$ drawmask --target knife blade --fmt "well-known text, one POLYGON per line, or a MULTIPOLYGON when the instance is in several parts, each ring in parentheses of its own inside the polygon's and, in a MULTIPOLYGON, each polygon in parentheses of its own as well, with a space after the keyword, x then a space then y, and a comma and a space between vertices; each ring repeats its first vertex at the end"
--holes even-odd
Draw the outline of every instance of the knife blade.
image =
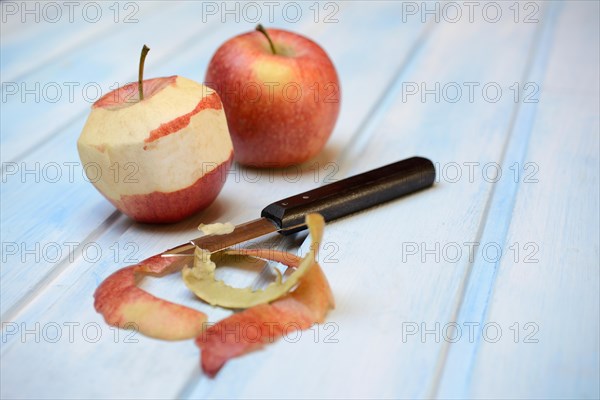
POLYGON ((163 252, 162 257, 177 256, 189 256, 197 246, 213 253, 244 242, 276 232, 287 235, 306 229, 304 221, 306 215, 312 213, 321 213, 327 222, 379 205, 397 198, 432 186, 436 177, 435 167, 430 160, 420 157, 413 157, 325 185, 303 193, 274 202, 263 209, 261 213, 261 218, 237 225, 231 233, 220 235, 206 235, 163 252))

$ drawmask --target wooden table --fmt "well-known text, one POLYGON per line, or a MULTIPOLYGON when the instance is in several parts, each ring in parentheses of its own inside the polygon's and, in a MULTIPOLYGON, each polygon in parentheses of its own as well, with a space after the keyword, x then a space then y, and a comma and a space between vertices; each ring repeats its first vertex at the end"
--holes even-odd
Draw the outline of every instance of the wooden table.
MULTIPOLYGON (((2 228, 1 310, 2 314, 1 389, 2 398, 238 398, 405 398, 428 397, 599 398, 599 3, 595 1, 565 2, 370 2, 348 1, 288 3, 154 2, 7 2, 2 2, 1 202, 2 228), (146 64, 146 77, 179 74, 201 82, 210 57, 223 41, 260 23, 304 33, 325 47, 339 71, 343 94, 341 115, 327 147, 317 158, 296 169, 258 172, 235 166, 220 197, 209 209, 183 222, 165 227, 136 224, 115 210, 85 179, 75 145, 92 102, 104 93, 136 78, 139 50, 145 42, 152 49, 146 64), (436 163, 438 177, 435 188, 330 224, 326 230, 322 264, 338 303, 324 324, 228 363, 213 380, 199 370, 199 351, 192 341, 165 342, 110 328, 93 308, 93 291, 103 279, 116 270, 198 235, 197 224, 223 221, 239 223, 256 217, 264 205, 292 194, 413 155, 427 156, 436 163)), ((147 279, 142 286, 153 294, 202 309, 214 322, 229 313, 194 301, 177 274, 161 279, 147 279)))

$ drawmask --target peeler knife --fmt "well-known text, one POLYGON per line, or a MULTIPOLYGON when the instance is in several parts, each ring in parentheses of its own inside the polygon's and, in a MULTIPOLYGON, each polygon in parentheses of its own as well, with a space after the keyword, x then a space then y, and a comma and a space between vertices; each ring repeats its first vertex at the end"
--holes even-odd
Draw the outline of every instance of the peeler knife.
POLYGON ((358 212, 432 186, 435 180, 436 172, 433 164, 430 160, 420 157, 413 157, 350 177, 274 202, 263 209, 260 218, 236 226, 232 233, 221 235, 206 235, 163 252, 162 257, 190 255, 197 246, 213 253, 243 242, 275 232, 287 235, 306 229, 304 222, 307 214, 319 212, 327 222, 358 212))

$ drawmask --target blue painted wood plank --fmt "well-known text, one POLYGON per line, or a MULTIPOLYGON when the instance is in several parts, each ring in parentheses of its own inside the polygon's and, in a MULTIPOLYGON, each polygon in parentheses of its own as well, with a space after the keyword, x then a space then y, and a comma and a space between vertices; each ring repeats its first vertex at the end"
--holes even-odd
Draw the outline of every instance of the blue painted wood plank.
POLYGON ((154 11, 159 3, 151 2, 114 1, 110 2, 23 2, 10 1, 1 3, 2 13, 1 38, 2 54, 0 65, 2 71, 3 91, 14 83, 19 83, 34 71, 44 68, 48 64, 69 56, 69 53, 76 52, 79 46, 88 45, 110 35, 111 31, 118 30, 121 25, 129 25, 143 22, 146 17, 154 11))
MULTIPOLYGON (((468 395, 470 374, 473 370, 473 364, 478 345, 483 339, 483 327, 500 258, 489 254, 500 250, 501 254, 507 253, 510 245, 505 242, 507 231, 511 221, 514 204, 519 185, 508 175, 514 165, 524 165, 526 153, 538 102, 531 103, 516 103, 507 142, 499 163, 505 179, 500 179, 494 184, 492 193, 487 204, 480 231, 474 239, 478 249, 474 256, 462 286, 456 315, 448 322, 457 323, 461 330, 472 324, 477 324, 474 328, 474 340, 460 340, 455 343, 445 341, 445 353, 441 361, 443 367, 438 388, 434 388, 434 394, 444 397, 455 397, 460 398, 468 395)), ((560 11, 560 4, 548 3, 548 7, 538 27, 539 31, 531 49, 529 64, 523 75, 522 82, 540 82, 547 65, 548 56, 551 51, 557 16, 560 11)))
POLYGON ((473 396, 537 398, 600 398, 600 330, 599 211, 600 117, 599 78, 600 50, 599 4, 595 2, 570 2, 563 5, 563 10, 556 22, 556 31, 546 70, 536 71, 542 82, 541 95, 526 152, 522 159, 534 165, 521 177, 506 241, 512 248, 499 264, 485 321, 502 327, 502 338, 496 342, 483 340, 479 345, 469 384, 469 394, 473 396))

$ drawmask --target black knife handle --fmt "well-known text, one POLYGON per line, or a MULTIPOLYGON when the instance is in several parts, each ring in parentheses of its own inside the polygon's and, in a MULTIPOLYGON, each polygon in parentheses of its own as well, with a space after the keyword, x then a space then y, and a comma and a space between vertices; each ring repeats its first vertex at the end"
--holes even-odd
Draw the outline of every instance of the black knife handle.
POLYGON ((320 213, 327 222, 383 203, 413 192, 429 187, 434 183, 436 172, 433 164, 429 159, 418 157, 413 157, 357 175, 272 203, 262 210, 261 216, 270 219, 281 229, 280 233, 289 234, 305 229, 304 222, 306 215, 312 213, 320 213))

